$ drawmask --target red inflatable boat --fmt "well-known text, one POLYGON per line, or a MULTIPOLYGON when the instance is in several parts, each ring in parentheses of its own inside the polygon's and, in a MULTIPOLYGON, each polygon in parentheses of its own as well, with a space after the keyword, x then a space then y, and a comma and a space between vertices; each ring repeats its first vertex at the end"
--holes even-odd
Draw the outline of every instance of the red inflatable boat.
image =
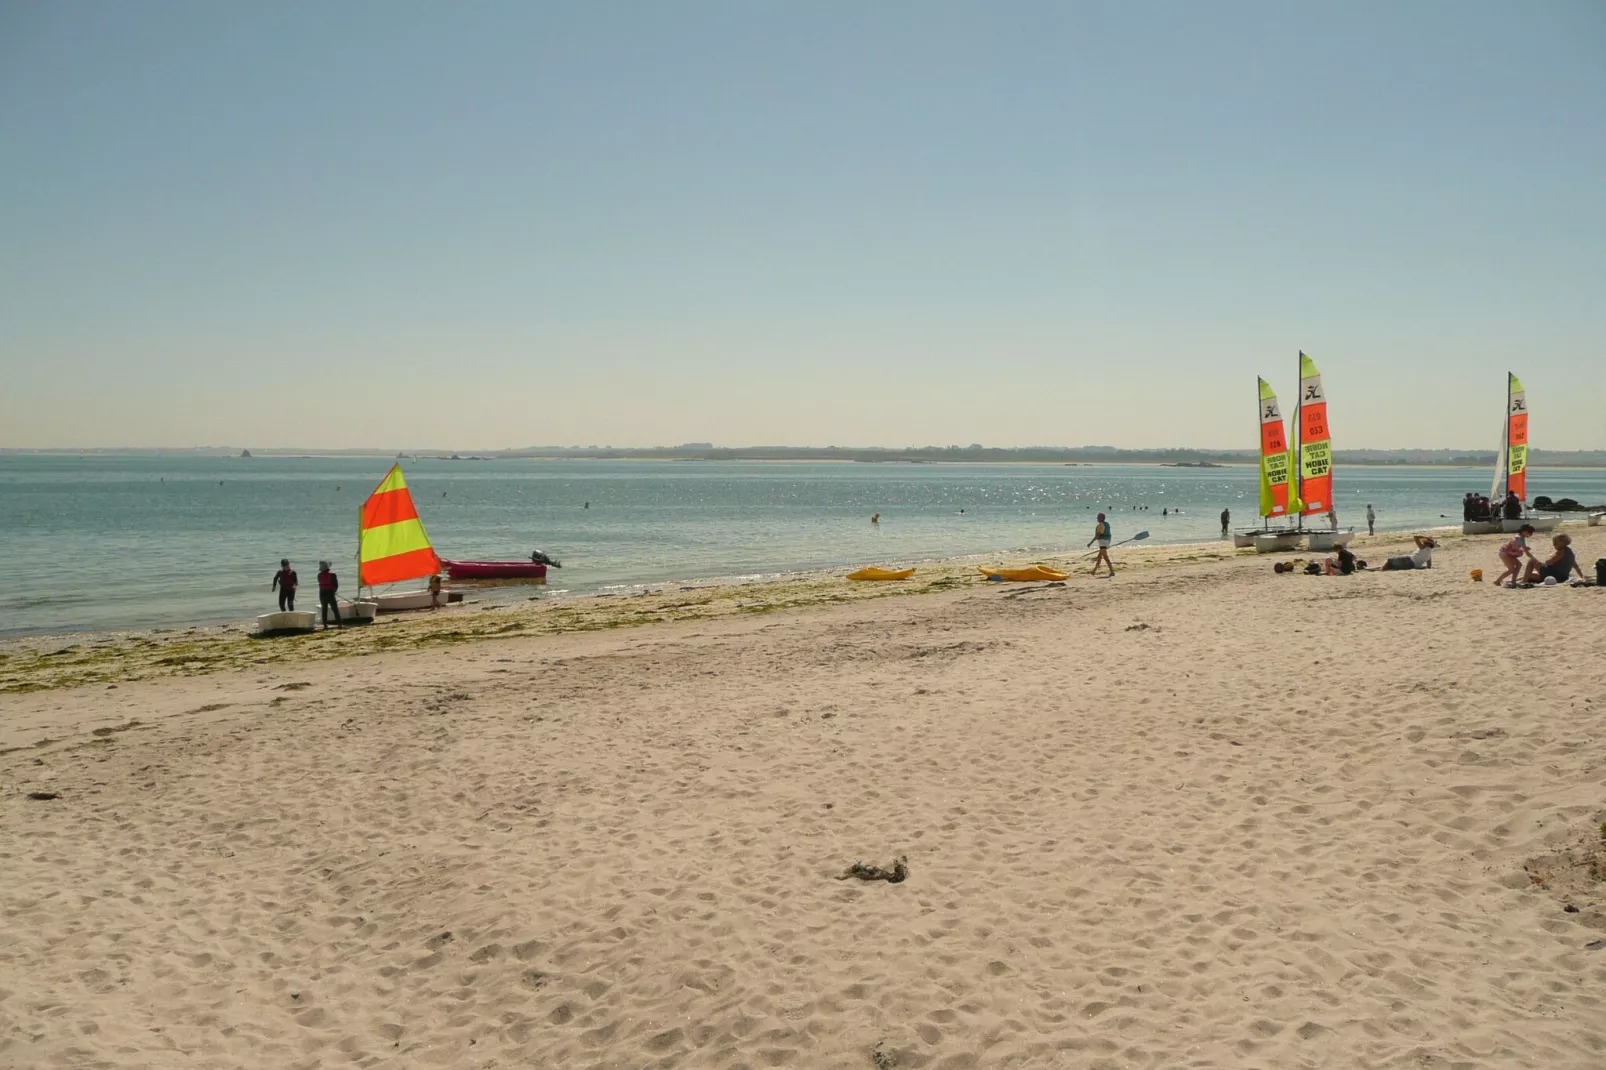
POLYGON ((495 579, 546 579, 548 566, 528 561, 496 562, 485 561, 445 561, 443 564, 449 577, 454 580, 495 579))

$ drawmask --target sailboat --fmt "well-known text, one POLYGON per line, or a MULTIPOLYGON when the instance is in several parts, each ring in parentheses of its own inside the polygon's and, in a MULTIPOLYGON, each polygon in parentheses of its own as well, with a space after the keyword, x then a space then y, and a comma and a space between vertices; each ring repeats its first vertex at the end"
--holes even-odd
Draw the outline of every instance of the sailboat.
POLYGON ((1258 410, 1261 438, 1259 512, 1264 524, 1259 529, 1237 532, 1234 537, 1234 545, 1239 548, 1252 546, 1261 552, 1282 552, 1293 549, 1297 544, 1298 532, 1291 528, 1273 529, 1268 524, 1274 518, 1287 519, 1289 503, 1289 452, 1284 423, 1275 392, 1263 378, 1258 378, 1258 410))
MULTIPOLYGON (((1300 386, 1295 419, 1295 444, 1291 452, 1294 470, 1294 492, 1291 506, 1298 515, 1303 529, 1303 517, 1326 514, 1334 510, 1331 436, 1327 418, 1327 402, 1319 370, 1312 359, 1300 351, 1300 386)), ((1312 552, 1326 552, 1353 539, 1354 530, 1335 528, 1329 531, 1308 531, 1308 546, 1312 552)))
POLYGON ((355 613, 371 619, 374 613, 427 608, 433 605, 462 599, 458 592, 444 592, 437 598, 428 589, 377 593, 372 588, 437 575, 443 567, 422 524, 399 463, 395 464, 358 510, 358 598, 351 603, 342 603, 342 615, 351 604, 355 613), (361 597, 364 586, 370 589, 368 597, 361 597))
POLYGON ((1520 501, 1526 501, 1526 477, 1528 446, 1528 411, 1524 387, 1515 375, 1508 371, 1508 388, 1500 449, 1497 453, 1489 497, 1492 516, 1487 520, 1468 520, 1463 523, 1463 534, 1516 533, 1524 524, 1531 525, 1537 532, 1555 530, 1562 518, 1555 514, 1531 514, 1515 519, 1502 519, 1500 513, 1506 498, 1513 493, 1520 501))

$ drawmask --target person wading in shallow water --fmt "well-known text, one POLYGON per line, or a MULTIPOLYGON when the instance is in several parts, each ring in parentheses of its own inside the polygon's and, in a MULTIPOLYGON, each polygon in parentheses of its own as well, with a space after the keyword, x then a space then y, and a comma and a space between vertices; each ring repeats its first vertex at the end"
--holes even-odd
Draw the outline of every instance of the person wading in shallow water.
POLYGON ((1229 534, 1230 514, 1230 509, 1223 509, 1220 515, 1221 529, 1221 535, 1224 539, 1229 534))
POLYGON ((1109 574, 1112 578, 1115 572, 1108 552, 1111 542, 1111 528, 1104 513, 1097 514, 1097 521, 1094 537, 1088 542, 1090 547, 1096 542, 1098 546, 1098 555, 1091 571, 1091 575, 1097 575, 1100 563, 1104 564, 1109 570, 1109 574))
POLYGON ((280 612, 293 611, 298 578, 288 559, 281 559, 281 568, 275 573, 269 590, 277 589, 280 612))
POLYGON ((318 575, 320 611, 323 626, 326 630, 332 613, 336 626, 342 625, 337 599, 338 577, 332 570, 329 561, 320 562, 318 575))

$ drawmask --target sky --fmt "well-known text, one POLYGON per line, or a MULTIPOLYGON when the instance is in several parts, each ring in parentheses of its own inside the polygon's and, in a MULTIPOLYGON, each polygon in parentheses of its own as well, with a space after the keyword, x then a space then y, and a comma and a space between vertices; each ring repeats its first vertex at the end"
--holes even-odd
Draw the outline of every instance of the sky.
POLYGON ((1606 449, 1606 6, 1597 1, 1107 2, 540 3, 296 2, 269 4, 0 0, 0 447, 155 446, 500 448, 550 444, 1031 445, 1256 448, 1255 377, 1292 396, 1300 349, 1322 366, 1336 448, 1494 448, 1509 368, 1524 379, 1538 448, 1606 449))

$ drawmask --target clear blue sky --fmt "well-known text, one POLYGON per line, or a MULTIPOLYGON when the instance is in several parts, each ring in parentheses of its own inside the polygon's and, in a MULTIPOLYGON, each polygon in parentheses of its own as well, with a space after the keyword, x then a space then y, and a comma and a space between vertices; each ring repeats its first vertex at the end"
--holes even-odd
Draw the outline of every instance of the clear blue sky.
POLYGON ((1606 448, 1606 3, 1574 2, 1200 3, 422 3, 0 2, 0 445, 513 446, 532 444, 1115 444, 1252 448, 1255 375, 1291 394, 1300 347, 1322 364, 1339 447, 1493 446, 1508 367, 1525 378, 1539 447, 1606 448))

